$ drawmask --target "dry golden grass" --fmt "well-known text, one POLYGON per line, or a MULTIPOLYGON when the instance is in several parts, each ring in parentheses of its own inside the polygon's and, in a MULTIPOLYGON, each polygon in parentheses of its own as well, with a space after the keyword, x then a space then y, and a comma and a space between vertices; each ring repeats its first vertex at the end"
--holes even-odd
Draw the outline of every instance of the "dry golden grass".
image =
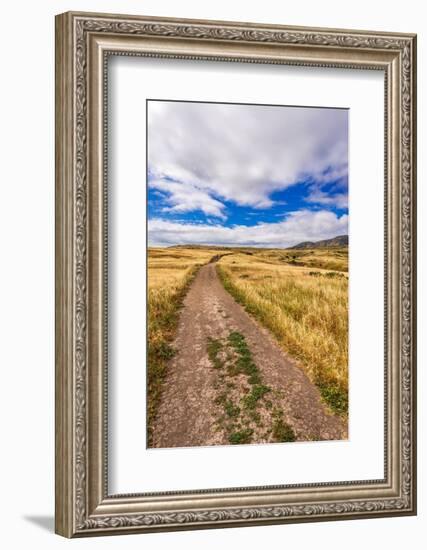
POLYGON ((148 281, 149 289, 169 288, 179 286, 186 275, 192 268, 201 266, 209 261, 218 251, 209 249, 173 248, 148 248, 148 281))
POLYGON ((175 336, 180 308, 188 286, 200 266, 208 262, 218 251, 208 249, 148 248, 148 255, 148 412, 149 438, 153 419, 157 411, 162 385, 166 372, 167 361, 173 356, 174 351, 170 344, 175 336))
POLYGON ((270 250, 266 249, 255 254, 261 257, 267 262, 270 262, 295 266, 319 268, 324 269, 337 271, 348 272, 348 247, 342 247, 340 248, 294 249, 283 249, 285 250, 275 249, 270 250))
POLYGON ((266 250, 241 252, 223 257, 218 264, 218 271, 225 287, 254 316, 273 333, 285 351, 301 361, 313 382, 317 384, 324 399, 335 412, 346 413, 348 409, 348 276, 348 249, 334 249, 292 250, 266 250))
MULTIPOLYGON (((222 257, 218 264, 218 271, 226 289, 275 336, 284 350, 301 362, 310 377, 319 388, 324 399, 335 412, 347 413, 348 404, 348 248, 331 249, 293 250, 267 249, 224 250, 227 254, 222 257)), ((181 305, 188 287, 199 267, 205 264, 219 252, 217 248, 150 248, 148 252, 148 414, 149 436, 153 418, 156 414, 167 363, 174 353, 171 343, 175 336, 181 305)))

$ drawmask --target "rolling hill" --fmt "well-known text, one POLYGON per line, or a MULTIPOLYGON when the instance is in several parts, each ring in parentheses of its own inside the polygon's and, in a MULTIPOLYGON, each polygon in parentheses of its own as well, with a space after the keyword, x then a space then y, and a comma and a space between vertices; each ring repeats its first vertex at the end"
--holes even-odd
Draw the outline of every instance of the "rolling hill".
POLYGON ((305 249, 320 248, 324 248, 343 247, 348 246, 348 235, 341 235, 333 238, 314 242, 308 241, 302 242, 289 248, 296 249, 305 249))

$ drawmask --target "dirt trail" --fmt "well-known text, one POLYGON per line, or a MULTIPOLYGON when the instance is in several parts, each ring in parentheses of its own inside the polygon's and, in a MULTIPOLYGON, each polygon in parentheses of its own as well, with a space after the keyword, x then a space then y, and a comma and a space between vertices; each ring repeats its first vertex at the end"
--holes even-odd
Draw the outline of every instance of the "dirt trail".
POLYGON ((226 444, 231 442, 254 443, 293 440, 283 438, 283 428, 293 435, 295 440, 314 440, 347 439, 346 424, 339 418, 329 413, 321 401, 319 392, 297 364, 282 351, 267 330, 257 324, 223 287, 217 275, 215 263, 209 263, 200 269, 186 296, 180 318, 176 340, 173 345, 177 352, 170 362, 156 419, 153 426, 152 447, 177 447, 226 444), (249 365, 258 369, 257 389, 262 388, 255 397, 260 400, 250 403, 241 399, 252 395, 253 383, 244 373, 233 370, 239 352, 245 360, 250 353, 249 365), (240 351, 232 346, 230 334, 235 336, 243 346, 240 351), (230 441, 230 426, 234 423, 238 441, 230 441))

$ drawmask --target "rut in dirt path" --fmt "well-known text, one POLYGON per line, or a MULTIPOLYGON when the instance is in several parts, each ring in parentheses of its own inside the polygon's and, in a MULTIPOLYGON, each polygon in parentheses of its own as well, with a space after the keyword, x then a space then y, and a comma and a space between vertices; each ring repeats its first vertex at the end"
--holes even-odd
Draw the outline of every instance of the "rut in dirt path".
POLYGON ((213 261, 200 269, 185 298, 174 343, 176 354, 170 361, 156 418, 153 424, 151 447, 177 447, 301 440, 338 440, 347 438, 347 430, 344 420, 328 412, 321 400, 319 392, 297 364, 283 352, 268 331, 256 323, 222 286, 216 271, 216 266, 213 261))

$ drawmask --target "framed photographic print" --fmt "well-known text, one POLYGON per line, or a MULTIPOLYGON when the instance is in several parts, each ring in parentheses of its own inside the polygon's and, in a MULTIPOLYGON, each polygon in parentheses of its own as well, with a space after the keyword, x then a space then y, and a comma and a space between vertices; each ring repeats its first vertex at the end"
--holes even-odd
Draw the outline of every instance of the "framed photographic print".
POLYGON ((305 28, 68 12, 56 19, 56 532, 67 537, 416 514, 415 425, 415 204, 416 37, 409 34, 305 28))

